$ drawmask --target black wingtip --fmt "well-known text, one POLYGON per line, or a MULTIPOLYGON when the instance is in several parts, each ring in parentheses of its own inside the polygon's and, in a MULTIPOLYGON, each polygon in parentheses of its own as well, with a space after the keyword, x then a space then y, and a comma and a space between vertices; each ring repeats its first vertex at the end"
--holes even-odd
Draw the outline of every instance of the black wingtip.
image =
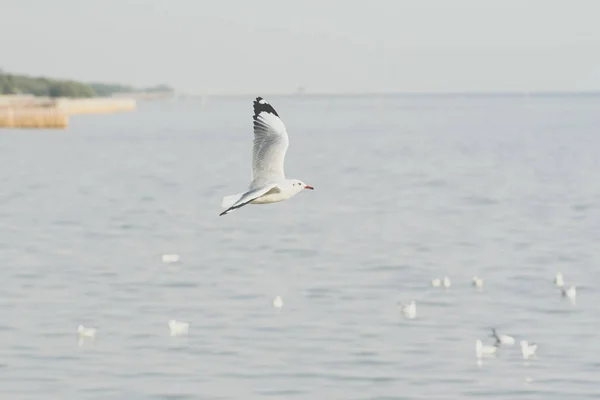
POLYGON ((496 339, 497 340, 498 340, 498 336, 496 332, 495 328, 491 328, 491 334, 490 336, 496 339))
POLYGON ((254 112, 254 119, 256 119, 259 114, 263 112, 273 114, 278 117, 279 117, 278 113, 276 111, 266 100, 259 96, 255 99, 253 104, 254 112))

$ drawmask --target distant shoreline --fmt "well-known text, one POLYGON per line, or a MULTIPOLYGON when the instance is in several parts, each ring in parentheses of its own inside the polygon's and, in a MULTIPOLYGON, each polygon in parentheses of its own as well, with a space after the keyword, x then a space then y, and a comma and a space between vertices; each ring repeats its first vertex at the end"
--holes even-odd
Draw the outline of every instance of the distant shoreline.
POLYGON ((145 88, 138 88, 128 85, 109 83, 99 83, 95 82, 89 83, 79 81, 50 78, 42 76, 34 76, 15 74, 0 70, 0 95, 31 95, 40 97, 61 98, 90 98, 120 96, 143 98, 146 96, 148 98, 162 98, 174 94, 173 88, 165 84, 161 84, 145 88))

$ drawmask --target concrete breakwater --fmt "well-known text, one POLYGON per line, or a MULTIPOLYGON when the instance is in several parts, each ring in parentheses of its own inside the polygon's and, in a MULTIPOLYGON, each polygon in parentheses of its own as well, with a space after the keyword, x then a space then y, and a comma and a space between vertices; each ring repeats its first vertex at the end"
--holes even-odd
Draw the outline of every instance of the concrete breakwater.
POLYGON ((131 111, 136 109, 136 100, 128 98, 100 98, 78 99, 61 99, 63 98, 55 100, 55 107, 65 112, 70 115, 77 114, 108 113, 124 111, 131 111))
POLYGON ((68 127, 70 115, 83 114, 108 113, 126 111, 132 111, 136 109, 136 100, 131 98, 92 98, 80 99, 39 97, 27 95, 0 96, 0 128, 55 128, 64 128, 68 127))
POLYGON ((27 108, 12 108, 0 109, 0 128, 13 128, 36 129, 54 129, 67 128, 69 123, 69 116, 61 110, 54 108, 43 108, 29 107, 27 108))

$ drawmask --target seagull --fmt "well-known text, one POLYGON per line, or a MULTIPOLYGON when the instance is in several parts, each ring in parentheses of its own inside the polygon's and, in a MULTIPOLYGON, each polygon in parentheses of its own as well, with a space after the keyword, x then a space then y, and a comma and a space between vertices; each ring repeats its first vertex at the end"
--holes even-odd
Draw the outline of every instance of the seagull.
POLYGON ((476 276, 474 276, 472 280, 472 284, 475 288, 480 289, 483 287, 483 279, 476 276))
POLYGON ((185 322, 182 322, 174 320, 169 320, 168 324, 170 331, 170 335, 173 336, 178 336, 187 334, 189 330, 189 323, 185 322))
POLYGON ((175 263, 180 261, 180 256, 177 254, 163 254, 161 259, 163 263, 175 263))
POLYGON ((268 102, 261 97, 257 97, 253 103, 254 113, 253 117, 254 137, 251 181, 248 191, 223 197, 221 207, 227 209, 219 215, 225 215, 248 204, 266 204, 278 202, 289 199, 305 189, 315 190, 311 186, 298 179, 286 179, 284 172, 284 161, 289 142, 287 131, 277 112, 268 102))
POLYGON ((273 300, 272 303, 274 308, 281 309, 283 306, 283 301, 281 297, 280 296, 276 296, 273 300))
POLYGON ((562 287, 564 286, 564 282, 563 275, 562 273, 558 272, 555 277, 555 278, 554 282, 557 287, 562 287))
POLYGON ((437 278, 433 278, 431 282, 432 286, 437 288, 441 287, 441 279, 437 278))
POLYGON ((566 297, 574 303, 576 299, 576 287, 571 285, 568 289, 561 289, 562 296, 565 297, 566 297))
POLYGON ((520 343, 523 359, 527 359, 533 356, 534 356, 538 346, 534 343, 530 344, 525 340, 521 340, 520 343))
POLYGON ((96 334, 96 329, 92 328, 85 328, 83 325, 79 325, 77 330, 79 334, 80 338, 87 338, 94 339, 96 334))
POLYGON ((483 344, 481 340, 476 340, 475 345, 476 343, 476 354, 477 358, 481 358, 484 356, 492 356, 496 354, 497 352, 498 347, 494 345, 494 346, 485 345, 485 347, 483 344))
POLYGON ((446 275, 443 279, 442 283, 444 288, 449 288, 451 286, 451 282, 449 277, 447 276, 446 275))
POLYGON ((407 319, 414 319, 416 316, 416 301, 412 300, 406 305, 404 305, 400 304, 402 312, 407 319))
POLYGON ((495 346, 499 346, 500 344, 507 345, 514 345, 515 341, 514 337, 507 335, 498 335, 495 328, 492 328, 492 335, 496 340, 495 346))

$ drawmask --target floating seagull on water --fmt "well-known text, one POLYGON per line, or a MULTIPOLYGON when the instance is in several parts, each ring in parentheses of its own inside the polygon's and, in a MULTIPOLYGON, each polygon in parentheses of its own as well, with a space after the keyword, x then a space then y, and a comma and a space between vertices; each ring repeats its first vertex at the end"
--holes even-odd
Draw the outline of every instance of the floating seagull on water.
POLYGON ((555 278, 554 282, 557 287, 562 287, 564 286, 564 282, 563 275, 562 273, 558 272, 555 277, 555 278))
POLYGON ((442 283, 444 288, 449 288, 451 286, 451 282, 449 277, 447 276, 445 276, 442 283))
POLYGON ((87 338, 94 339, 96 334, 96 329, 92 328, 86 328, 82 325, 79 325, 77 331, 79 334, 80 338, 87 338))
POLYGON ((225 215, 248 204, 265 204, 279 202, 289 199, 305 189, 313 190, 314 188, 297 179, 286 179, 284 172, 284 161, 289 142, 287 131, 277 112, 268 102, 261 97, 257 97, 253 104, 254 110, 253 122, 254 133, 252 169, 252 178, 248 191, 224 197, 220 206, 227 209, 219 215, 225 215))
POLYGON ((475 288, 480 289, 483 287, 483 279, 476 276, 474 276, 472 280, 472 283, 475 288))
POLYGON ((162 255, 162 262, 165 263, 175 263, 180 261, 180 256, 177 254, 166 254, 162 255))
POLYGON ((534 356, 538 346, 534 343, 529 344, 526 340, 521 340, 520 343, 523 359, 527 359, 533 356, 534 356))
POLYGON ((441 279, 437 278, 433 278, 431 282, 432 286, 437 288, 441 287, 441 279))
POLYGON ((408 304, 404 305, 400 303, 401 308, 402 312, 407 319, 414 319, 416 316, 417 311, 416 310, 416 302, 412 299, 408 304))
POLYGON ((272 303, 274 308, 281 309, 283 306, 283 301, 281 297, 280 296, 276 296, 273 300, 272 303))
POLYGON ((173 336, 178 336, 187 334, 189 330, 189 323, 177 321, 175 320, 169 320, 168 324, 170 331, 170 335, 173 336))
POLYGON ((514 337, 507 335, 498 335, 495 328, 492 328, 492 335, 496 340, 495 346, 504 345, 514 345, 515 341, 514 337))
POLYGON ((575 303, 576 297, 576 287, 571 285, 568 289, 561 289, 561 292, 563 297, 567 297, 573 303, 575 303))
POLYGON ((492 356, 496 354, 497 352, 498 347, 496 346, 483 345, 482 341, 480 340, 476 340, 475 344, 476 354, 477 358, 481 358, 485 356, 492 356))

